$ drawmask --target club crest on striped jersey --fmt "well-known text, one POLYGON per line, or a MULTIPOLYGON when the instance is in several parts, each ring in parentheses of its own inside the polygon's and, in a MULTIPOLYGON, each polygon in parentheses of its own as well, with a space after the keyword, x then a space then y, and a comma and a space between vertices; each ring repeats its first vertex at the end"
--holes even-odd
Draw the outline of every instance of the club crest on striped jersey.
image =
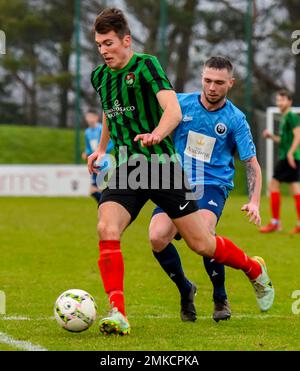
POLYGON ((134 83, 136 78, 135 77, 134 73, 131 72, 127 74, 125 78, 125 82, 127 86, 133 86, 134 83))

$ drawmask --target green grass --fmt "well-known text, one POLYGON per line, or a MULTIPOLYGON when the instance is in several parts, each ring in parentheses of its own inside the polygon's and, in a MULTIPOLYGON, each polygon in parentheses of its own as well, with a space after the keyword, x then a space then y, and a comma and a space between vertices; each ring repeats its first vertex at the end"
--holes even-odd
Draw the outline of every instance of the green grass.
MULTIPOLYGON (((90 198, 1 198, 0 229, 1 258, 0 263, 0 290, 5 291, 7 299, 7 316, 26 316, 32 320, 0 320, 0 331, 18 340, 29 341, 51 350, 300 350, 300 316, 292 313, 292 291, 300 289, 299 273, 300 263, 300 236, 291 236, 286 233, 293 225, 295 217, 294 205, 291 198, 283 198, 283 220, 284 232, 272 235, 261 235, 239 210, 246 198, 232 196, 227 204, 218 231, 233 240, 250 255, 260 255, 265 258, 276 290, 276 299, 273 307, 267 314, 261 314, 258 310, 252 288, 243 273, 227 268, 226 286, 233 313, 232 320, 216 324, 211 318, 212 310, 211 285, 203 267, 202 259, 187 248, 183 242, 177 243, 187 276, 199 286, 196 303, 199 319, 194 323, 182 323, 179 318, 179 297, 174 285, 160 268, 152 255, 147 237, 147 228, 152 205, 148 203, 136 221, 128 228, 123 237, 122 247, 125 261, 125 287, 127 310, 133 333, 127 337, 107 337, 99 335, 96 323, 86 332, 74 334, 61 329, 53 318, 53 303, 62 291, 72 288, 81 288, 91 293, 97 301, 99 317, 105 314, 108 306, 97 267, 98 253, 96 230, 96 206, 90 198)), ((264 222, 268 221, 268 200, 263 198, 263 212, 264 222)), ((0 343, 0 350, 13 350, 8 346, 0 343)))
MULTIPOLYGON (((75 160, 75 131, 66 129, 54 129, 39 127, 20 126, 10 125, 0 125, 0 146, 1 150, 0 155, 0 164, 72 164, 75 160)), ((84 144, 83 131, 81 134, 81 149, 83 150, 84 144)))

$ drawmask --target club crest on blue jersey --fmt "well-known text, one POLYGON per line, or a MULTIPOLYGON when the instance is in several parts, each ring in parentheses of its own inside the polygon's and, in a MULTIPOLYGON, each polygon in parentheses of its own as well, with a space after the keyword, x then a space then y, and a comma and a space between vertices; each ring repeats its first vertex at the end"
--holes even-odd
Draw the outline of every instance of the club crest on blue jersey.
POLYGON ((226 134, 227 130, 227 126, 223 123, 217 123, 215 127, 215 133, 218 135, 222 136, 226 134))

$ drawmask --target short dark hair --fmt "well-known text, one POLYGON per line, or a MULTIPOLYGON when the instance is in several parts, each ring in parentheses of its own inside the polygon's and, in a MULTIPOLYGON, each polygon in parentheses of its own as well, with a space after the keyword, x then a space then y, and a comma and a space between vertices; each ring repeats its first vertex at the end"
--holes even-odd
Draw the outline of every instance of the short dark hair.
POLYGON ((131 35, 127 20, 124 14, 120 9, 116 8, 105 8, 96 18, 94 25, 94 31, 100 34, 106 34, 110 32, 110 31, 114 31, 121 39, 126 35, 131 35))
POLYGON ((204 67, 212 68, 220 70, 222 69, 226 69, 229 71, 227 72, 233 73, 233 66, 231 62, 227 57, 219 56, 212 56, 204 63, 204 67))
POLYGON ((90 108, 84 113, 87 114, 94 114, 99 116, 99 112, 95 109, 94 108, 90 108))
POLYGON ((292 93, 286 89, 281 89, 275 94, 281 96, 288 98, 288 100, 292 101, 293 99, 292 93))

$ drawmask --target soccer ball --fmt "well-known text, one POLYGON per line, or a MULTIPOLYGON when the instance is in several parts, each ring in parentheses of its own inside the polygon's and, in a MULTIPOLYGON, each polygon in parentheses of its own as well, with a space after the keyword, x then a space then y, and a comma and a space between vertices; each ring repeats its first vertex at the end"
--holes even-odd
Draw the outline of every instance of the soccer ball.
POLYGON ((69 331, 74 332, 79 332, 83 331, 87 329, 92 325, 96 318, 96 313, 97 307, 95 301, 91 295, 85 291, 77 289, 71 289, 62 293, 58 298, 55 303, 54 308, 54 314, 57 321, 60 326, 69 331))

